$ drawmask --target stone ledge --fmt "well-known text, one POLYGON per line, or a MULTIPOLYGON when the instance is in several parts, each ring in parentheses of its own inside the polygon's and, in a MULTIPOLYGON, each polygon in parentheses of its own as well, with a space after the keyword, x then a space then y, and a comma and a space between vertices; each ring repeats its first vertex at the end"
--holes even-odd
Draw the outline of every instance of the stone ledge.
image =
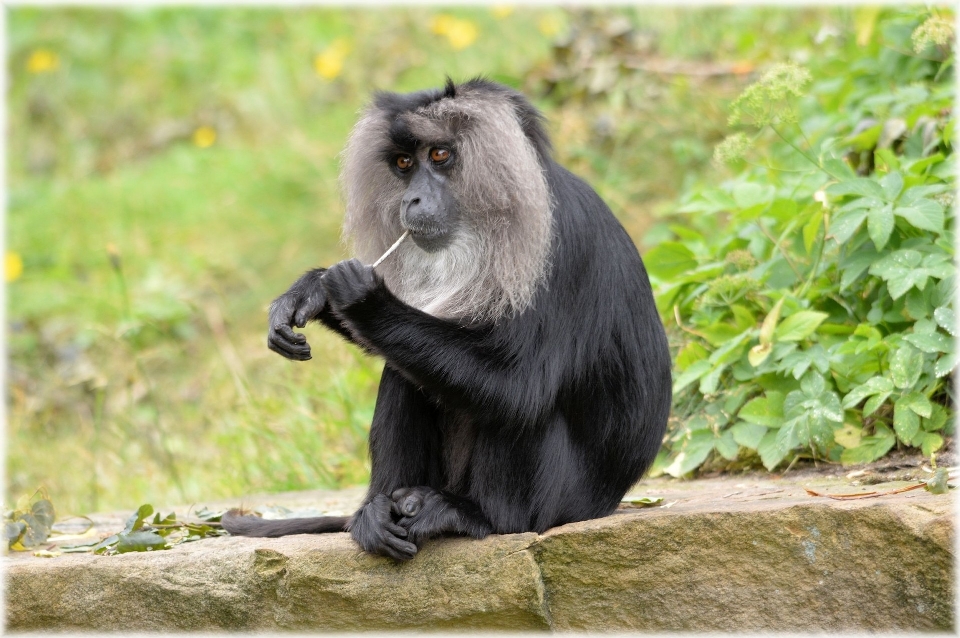
MULTIPOLYGON (((6 624, 9 630, 229 630, 542 629, 604 631, 901 631, 954 630, 953 497, 918 490, 874 499, 843 501, 811 497, 795 482, 727 477, 690 482, 644 481, 634 493, 665 496, 664 506, 621 512, 607 518, 562 526, 545 533, 492 536, 482 541, 454 538, 429 542, 412 562, 402 564, 360 552, 346 534, 260 539, 223 537, 182 545, 166 551, 103 557, 73 554, 47 560, 16 554, 7 557, 6 624)), ((305 493, 284 496, 287 505, 330 503, 330 493, 305 493)), ((360 492, 352 490, 345 499, 351 508, 360 492)), ((834 480, 834 491, 852 491, 834 480)), ((872 486, 883 491, 902 484, 872 486)))

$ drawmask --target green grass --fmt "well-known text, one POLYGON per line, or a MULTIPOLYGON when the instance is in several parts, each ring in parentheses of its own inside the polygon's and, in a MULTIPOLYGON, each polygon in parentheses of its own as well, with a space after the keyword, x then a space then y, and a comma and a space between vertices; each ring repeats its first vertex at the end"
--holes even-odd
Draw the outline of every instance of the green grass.
MULTIPOLYGON (((710 80, 647 76, 641 107, 615 96, 578 100, 573 93, 545 95, 546 78, 563 66, 557 61, 570 28, 585 19, 555 8, 517 9, 505 17, 490 9, 418 8, 377 10, 166 8, 125 10, 16 8, 8 12, 9 117, 7 250, 23 258, 24 274, 8 284, 9 386, 7 445, 7 500, 45 485, 62 514, 153 503, 198 502, 255 492, 359 484, 367 479, 366 437, 381 366, 320 328, 307 327, 314 360, 301 364, 285 361, 265 348, 266 308, 303 270, 347 257, 338 232, 343 209, 337 192, 337 157, 359 109, 374 89, 409 91, 482 74, 524 90, 547 112, 561 161, 594 183, 638 241, 655 216, 669 211, 679 187, 707 174, 712 144, 725 134, 725 104, 748 80, 734 75, 710 80), (451 14, 476 26, 476 40, 460 50, 431 29, 434 16, 451 14), (313 59, 339 40, 349 45, 341 74, 331 81, 318 76, 313 59), (52 69, 31 73, 31 59, 44 50, 57 56, 52 69), (200 126, 217 131, 213 146, 200 148, 191 137, 200 126), (597 121, 612 117, 613 134, 599 135, 597 121)), ((620 15, 654 37, 657 58, 765 62, 809 41, 827 11, 624 9, 595 14, 604 20, 620 15)))

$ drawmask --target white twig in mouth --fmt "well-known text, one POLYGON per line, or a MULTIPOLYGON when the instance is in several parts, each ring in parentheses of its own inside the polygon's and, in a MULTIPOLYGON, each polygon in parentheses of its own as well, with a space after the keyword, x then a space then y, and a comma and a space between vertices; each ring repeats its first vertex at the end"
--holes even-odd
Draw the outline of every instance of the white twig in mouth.
POLYGON ((378 266, 392 254, 408 236, 411 232, 407 229, 394 244, 388 248, 386 252, 370 266, 375 269, 378 266))

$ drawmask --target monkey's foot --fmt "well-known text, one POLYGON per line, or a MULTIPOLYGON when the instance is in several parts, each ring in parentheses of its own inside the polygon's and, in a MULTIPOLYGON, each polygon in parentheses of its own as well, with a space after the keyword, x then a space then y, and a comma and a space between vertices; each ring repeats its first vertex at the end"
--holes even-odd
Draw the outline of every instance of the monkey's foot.
POLYGON ((407 532, 407 538, 419 547, 428 539, 446 533, 468 535, 478 539, 489 535, 492 526, 476 505, 470 501, 442 493, 430 487, 418 486, 397 489, 392 493, 393 512, 401 518, 396 523, 407 532))

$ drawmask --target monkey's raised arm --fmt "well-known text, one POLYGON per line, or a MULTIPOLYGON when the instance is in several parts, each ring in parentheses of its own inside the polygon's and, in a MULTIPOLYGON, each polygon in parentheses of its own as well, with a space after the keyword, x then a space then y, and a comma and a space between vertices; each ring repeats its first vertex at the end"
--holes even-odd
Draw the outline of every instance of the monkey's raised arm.
POLYGON ((562 367, 551 365, 537 357, 498 350, 497 340, 487 338, 484 329, 465 328, 452 322, 437 318, 403 303, 385 285, 382 278, 371 268, 354 259, 338 263, 330 268, 323 280, 329 305, 334 314, 344 319, 356 342, 384 357, 398 370, 419 384, 441 395, 482 409, 489 414, 513 421, 532 422, 539 420, 546 406, 553 405, 559 386, 559 378, 550 372, 562 367))
POLYGON ((311 359, 310 347, 304 335, 293 331, 293 327, 302 328, 310 321, 317 320, 350 341, 354 341, 351 335, 331 312, 327 300, 327 296, 321 280, 327 269, 317 268, 306 272, 282 295, 272 302, 269 313, 268 348, 289 359, 303 361, 311 359))

